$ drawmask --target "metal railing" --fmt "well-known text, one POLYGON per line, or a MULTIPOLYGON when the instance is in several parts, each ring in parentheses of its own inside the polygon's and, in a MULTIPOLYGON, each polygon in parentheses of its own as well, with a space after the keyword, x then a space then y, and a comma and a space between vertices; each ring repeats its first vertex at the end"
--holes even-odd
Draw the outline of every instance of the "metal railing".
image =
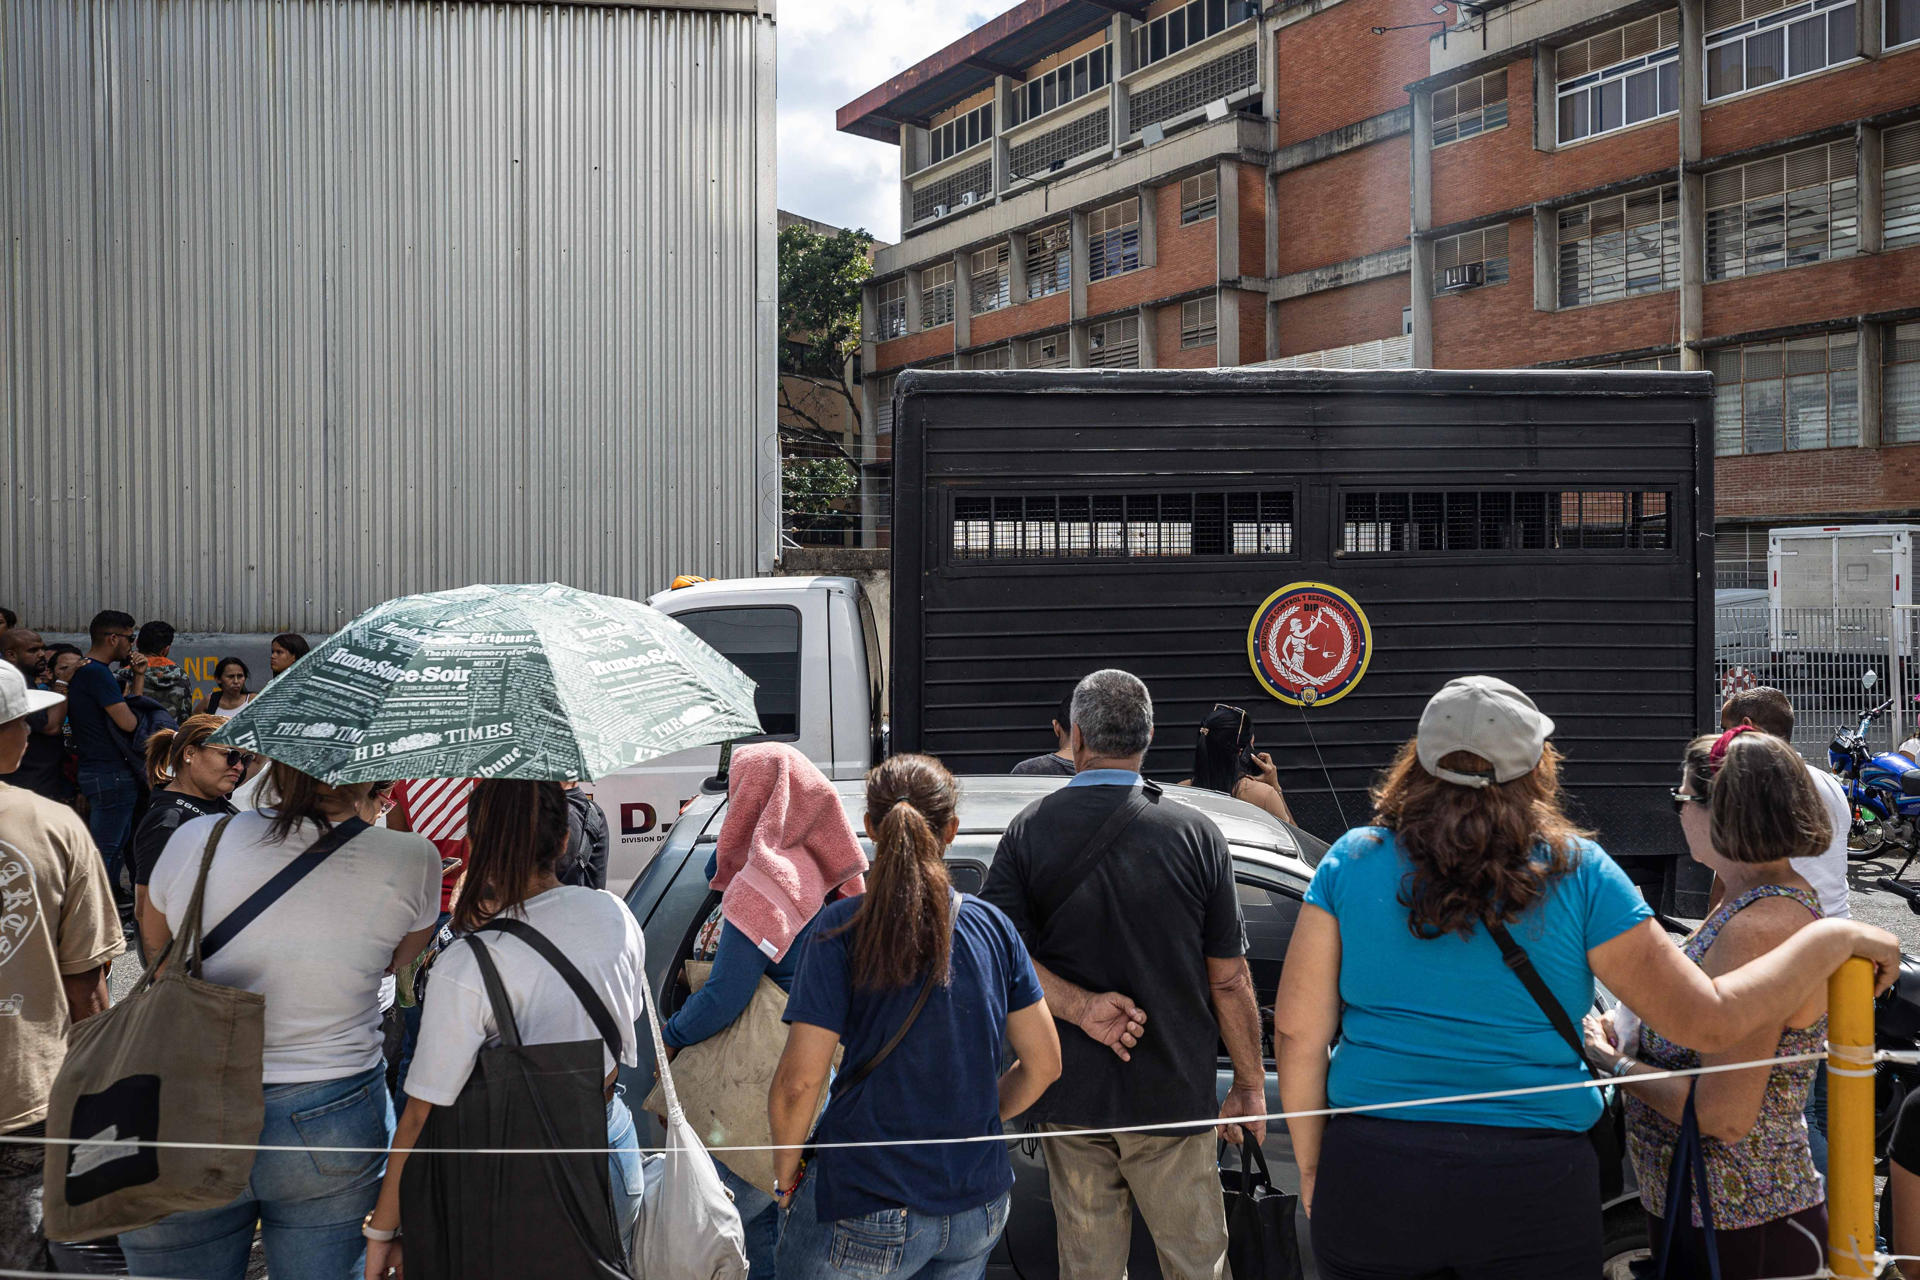
POLYGON ((1720 606, 1715 609, 1715 679, 1721 701, 1738 688, 1766 685, 1785 691, 1795 710, 1794 747, 1816 763, 1825 761, 1827 745, 1840 729, 1854 727, 1868 711, 1891 698, 1890 712, 1876 721, 1868 740, 1875 751, 1897 747, 1916 727, 1913 695, 1920 694, 1920 671, 1913 663, 1920 650, 1920 607, 1896 606, 1866 609, 1773 609, 1763 606, 1720 606))

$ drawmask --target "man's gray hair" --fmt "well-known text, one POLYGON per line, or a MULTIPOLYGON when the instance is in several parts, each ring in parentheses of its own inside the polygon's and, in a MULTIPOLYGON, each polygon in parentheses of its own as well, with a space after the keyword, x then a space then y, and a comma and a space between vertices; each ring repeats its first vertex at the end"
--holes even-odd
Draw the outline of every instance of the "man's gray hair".
POLYGON ((1086 676, 1074 690, 1071 708, 1072 719, 1087 746, 1097 757, 1122 758, 1145 753, 1153 732, 1153 713, 1150 695, 1142 680, 1120 669, 1103 669, 1086 676))

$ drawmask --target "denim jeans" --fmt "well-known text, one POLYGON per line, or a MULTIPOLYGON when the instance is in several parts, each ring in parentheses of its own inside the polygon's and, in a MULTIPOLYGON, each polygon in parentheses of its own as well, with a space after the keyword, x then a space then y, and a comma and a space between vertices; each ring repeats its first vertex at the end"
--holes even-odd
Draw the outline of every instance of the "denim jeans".
POLYGON ((1828 1101, 1827 1076, 1825 1065, 1821 1064, 1815 1073, 1804 1113, 1807 1126, 1811 1153, 1815 1167, 1822 1177, 1826 1176, 1828 1145, 1826 1132, 1828 1101))
MULTIPOLYGON (((394 1067, 396 1110, 403 1110, 406 1104, 405 1081, 417 1043, 424 1003, 417 998, 413 1004, 401 1007, 402 1036, 394 1067)), ((431 939, 437 939, 440 931, 450 922, 450 913, 442 911, 435 924, 429 945, 436 945, 431 939)))
POLYGON ((979 1280, 1008 1219, 1010 1195, 1005 1193, 983 1206, 952 1215, 932 1215, 905 1208, 892 1208, 857 1217, 821 1223, 815 1213, 816 1180, 804 1179, 790 1206, 784 1213, 778 1250, 778 1271, 787 1280, 878 1280, 883 1277, 925 1277, 929 1280, 979 1280))
POLYGON ((114 896, 122 896, 119 880, 123 851, 129 839, 141 787, 125 766, 119 763, 103 764, 82 763, 78 767, 78 786, 90 806, 88 822, 90 833, 103 858, 114 896))
POLYGON ((269 1274, 276 1280, 358 1280, 364 1267, 365 1244, 360 1225, 377 1200, 395 1120, 382 1066, 350 1077, 318 1082, 266 1086, 262 1145, 272 1146, 364 1148, 362 1152, 258 1151, 246 1193, 226 1206, 174 1214, 152 1226, 121 1235, 121 1245, 133 1274, 183 1280, 243 1280, 257 1220, 260 1225, 269 1274))
POLYGON ((615 1095, 607 1103, 607 1129, 610 1182, 617 1230, 624 1243, 630 1235, 644 1194, 643 1162, 638 1150, 638 1134, 632 1114, 624 1099, 625 1087, 617 1085, 615 1095))
POLYGON ((713 1158, 721 1181, 733 1198, 744 1227, 746 1256, 749 1264, 749 1274, 756 1280, 776 1280, 776 1252, 780 1231, 780 1213, 777 1203, 771 1195, 743 1179, 720 1160, 713 1158))

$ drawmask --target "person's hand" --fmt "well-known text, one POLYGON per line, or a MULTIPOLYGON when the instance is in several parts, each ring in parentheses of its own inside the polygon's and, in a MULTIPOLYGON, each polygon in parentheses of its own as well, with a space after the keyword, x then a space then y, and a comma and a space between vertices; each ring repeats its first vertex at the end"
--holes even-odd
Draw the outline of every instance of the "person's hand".
POLYGON ((1852 928, 1852 955, 1867 959, 1873 963, 1875 970, 1875 996, 1880 995, 1890 988, 1900 974, 1901 953, 1898 939, 1885 929, 1855 921, 1849 921, 1852 928))
POLYGON ((1092 1039, 1111 1048, 1122 1061, 1130 1061, 1130 1049, 1136 1046, 1143 1033, 1147 1014, 1129 998, 1117 992, 1092 993, 1073 1023, 1092 1039))
MULTIPOLYGON (((1264 1089, 1256 1085, 1243 1086, 1236 1084, 1228 1093, 1219 1113, 1220 1120, 1228 1120, 1233 1118, 1264 1116, 1266 1111, 1264 1089)), ((1223 1124, 1218 1127, 1219 1136, 1228 1142, 1237 1146, 1242 1142, 1242 1130, 1251 1135, 1256 1144, 1264 1141, 1267 1126, 1264 1119, 1248 1120, 1245 1124, 1223 1124)))
POLYGON ((148 668, 148 660, 147 655, 136 651, 122 664, 125 669, 137 676, 143 676, 148 668))
POLYGON ((1616 1045, 1610 1014, 1604 1016, 1590 1012, 1582 1021, 1586 1057, 1600 1070, 1610 1072, 1623 1056, 1616 1045))
POLYGON ((404 1280, 404 1272, 401 1242, 397 1239, 390 1242, 367 1240, 364 1280, 386 1280, 390 1276, 395 1280, 404 1280))
POLYGON ((1252 754, 1252 760, 1258 770, 1258 780, 1272 787, 1277 791, 1280 790, 1277 769, 1270 755, 1264 752, 1257 752, 1252 754))

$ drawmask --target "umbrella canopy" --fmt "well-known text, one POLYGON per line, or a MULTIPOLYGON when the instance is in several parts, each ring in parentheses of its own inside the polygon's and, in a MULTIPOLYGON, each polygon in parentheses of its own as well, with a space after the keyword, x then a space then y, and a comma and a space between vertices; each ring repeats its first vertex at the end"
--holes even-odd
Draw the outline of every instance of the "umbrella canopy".
POLYGON ((314 649, 233 716, 213 740, 264 755, 333 784, 433 777, 592 780, 670 752, 760 733, 751 680, 677 621, 647 605, 555 585, 483 585, 405 597, 371 608, 314 649))

